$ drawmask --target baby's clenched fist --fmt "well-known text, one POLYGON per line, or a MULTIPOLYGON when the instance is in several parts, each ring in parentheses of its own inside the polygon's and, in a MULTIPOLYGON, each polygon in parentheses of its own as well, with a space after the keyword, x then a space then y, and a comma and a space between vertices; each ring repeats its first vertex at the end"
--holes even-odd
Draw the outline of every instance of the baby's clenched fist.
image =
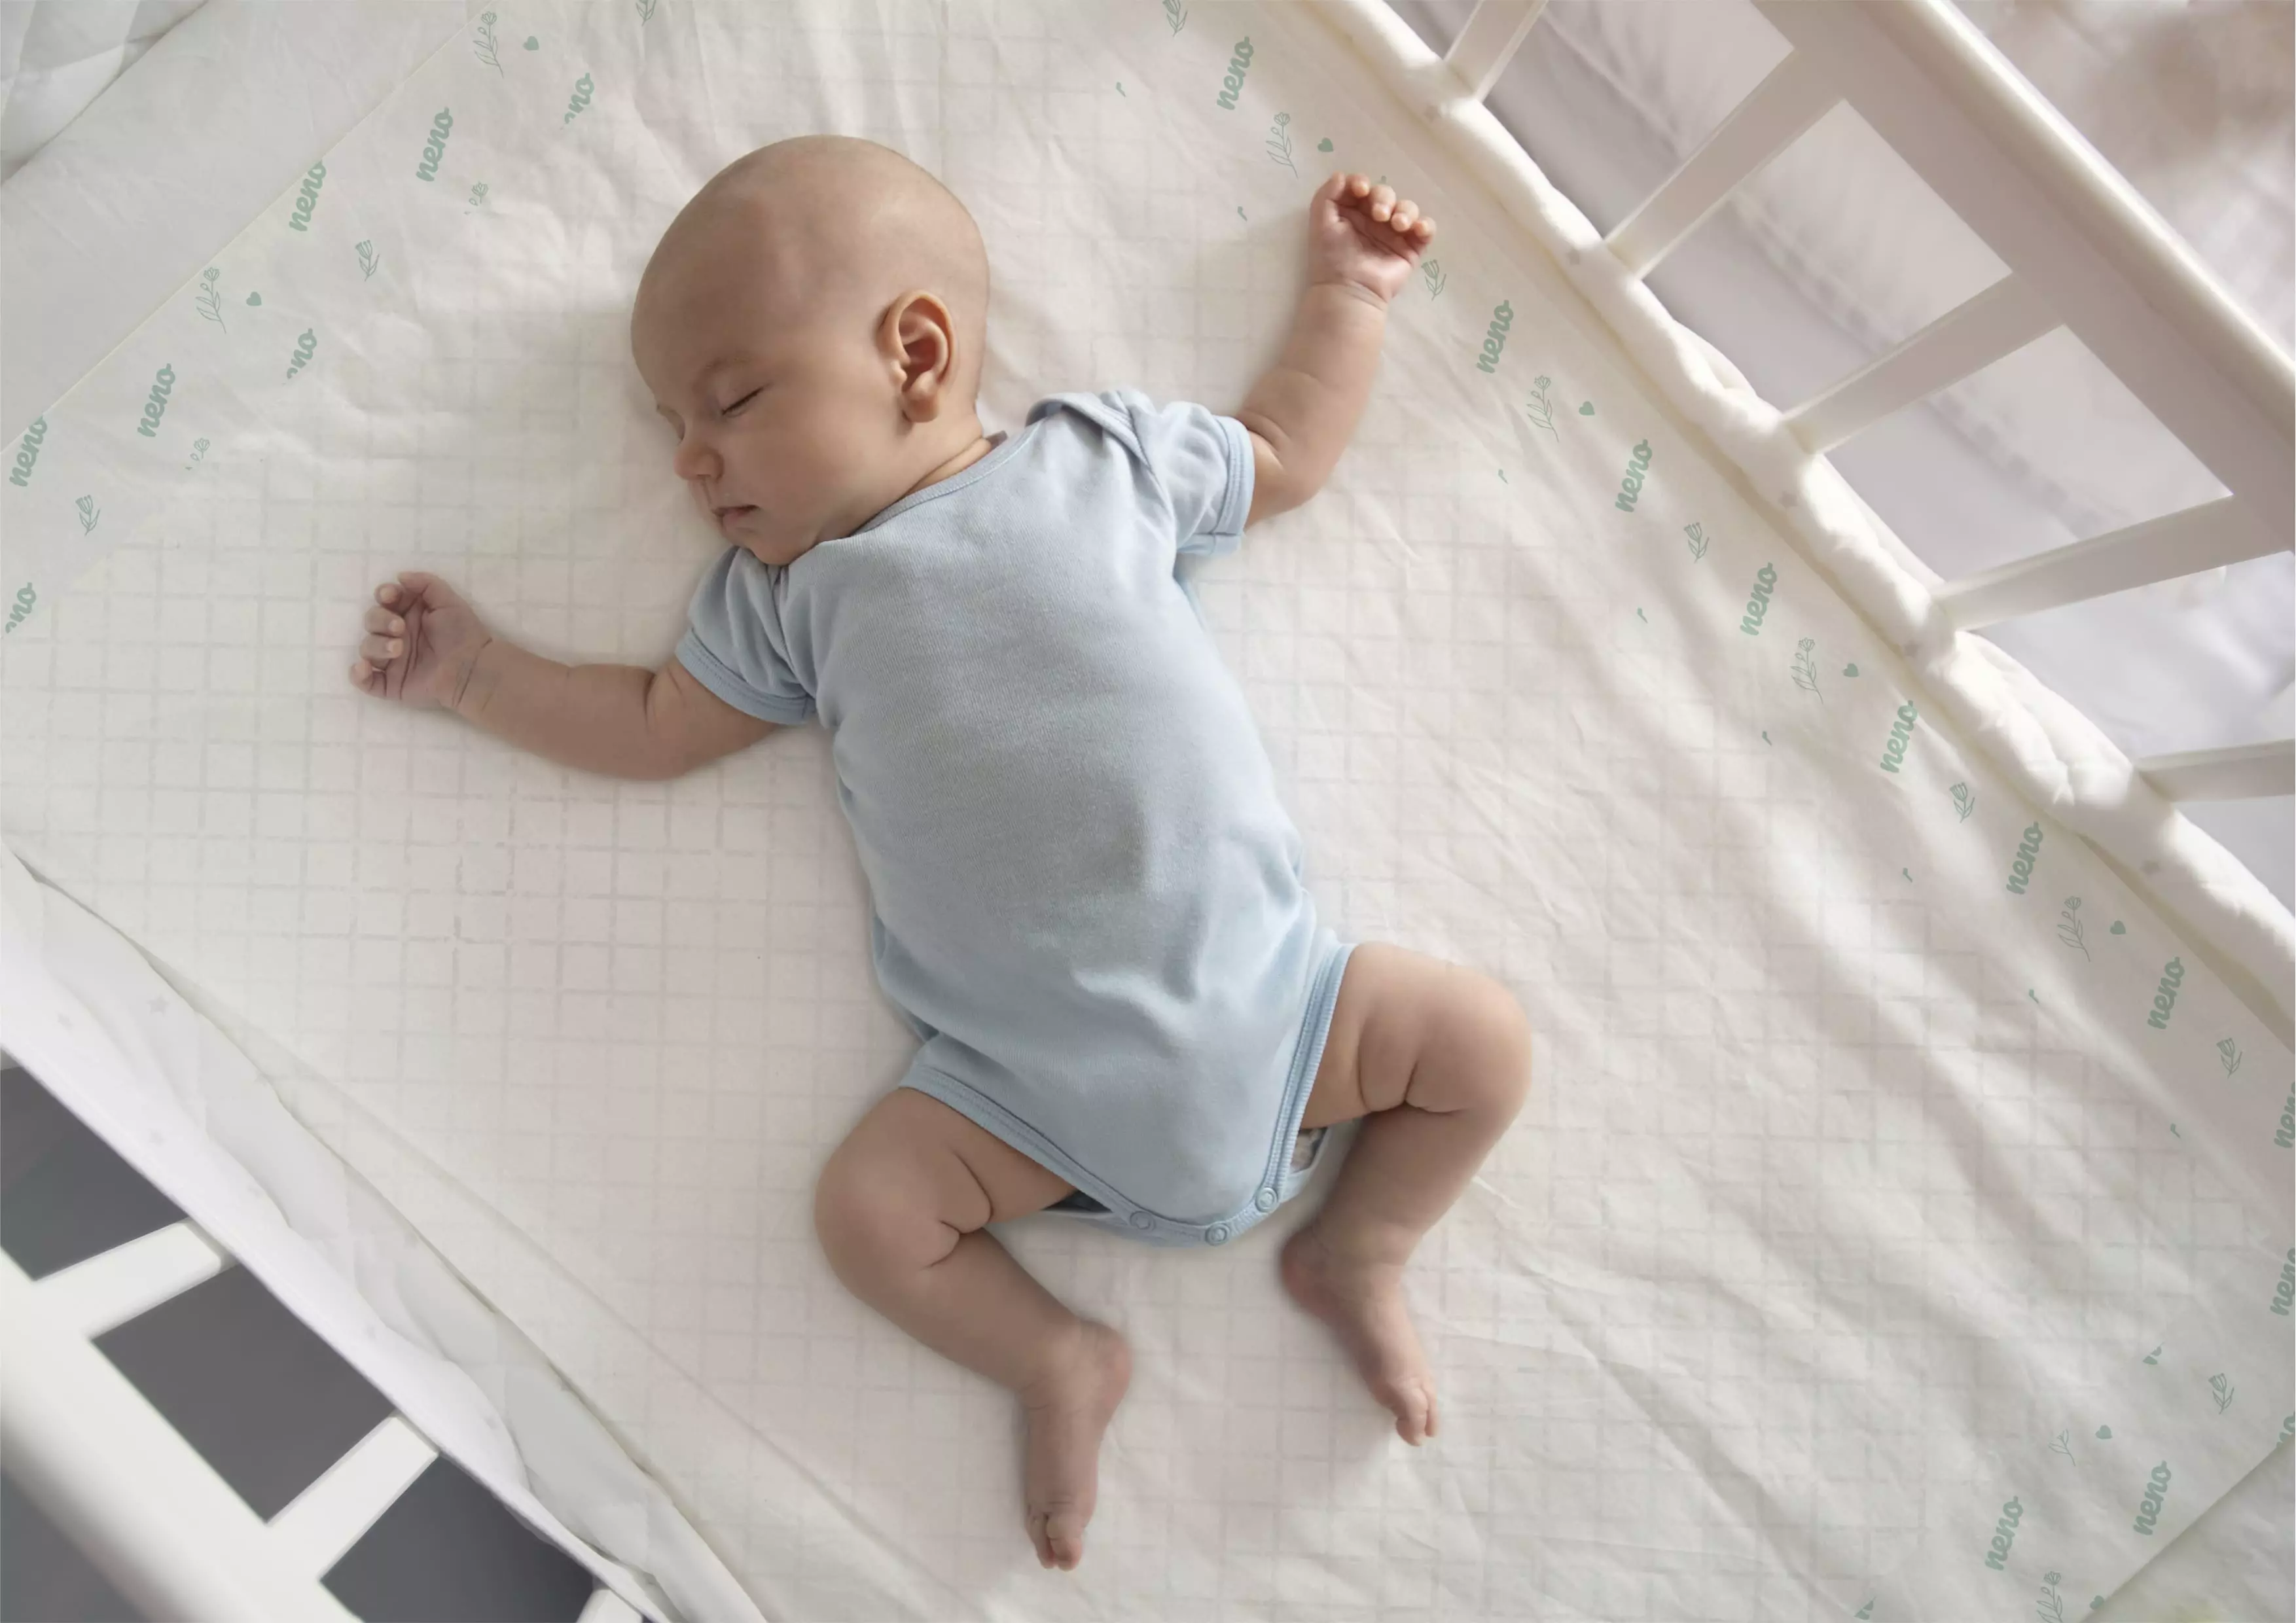
POLYGON ((490 635, 468 603, 435 576, 410 570, 376 589, 376 606, 366 611, 360 659, 349 668, 353 684, 373 696, 456 709, 490 635))
POLYGON ((1335 173, 1310 200, 1310 282, 1349 283, 1384 303, 1395 299, 1437 233, 1433 220, 1420 217, 1418 204, 1359 173, 1335 173))

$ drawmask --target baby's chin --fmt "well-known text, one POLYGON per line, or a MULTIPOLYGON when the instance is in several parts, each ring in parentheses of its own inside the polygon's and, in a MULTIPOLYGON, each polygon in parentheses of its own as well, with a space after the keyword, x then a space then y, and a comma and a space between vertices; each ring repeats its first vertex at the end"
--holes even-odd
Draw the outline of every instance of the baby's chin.
POLYGON ((750 536, 735 533, 729 536, 734 544, 749 551, 763 563, 784 568, 811 548, 811 543, 799 544, 777 537, 750 536))
POLYGON ((721 517, 711 513, 711 521, 726 540, 750 552, 767 564, 785 564, 807 549, 772 531, 761 520, 760 511, 752 505, 731 510, 721 517))

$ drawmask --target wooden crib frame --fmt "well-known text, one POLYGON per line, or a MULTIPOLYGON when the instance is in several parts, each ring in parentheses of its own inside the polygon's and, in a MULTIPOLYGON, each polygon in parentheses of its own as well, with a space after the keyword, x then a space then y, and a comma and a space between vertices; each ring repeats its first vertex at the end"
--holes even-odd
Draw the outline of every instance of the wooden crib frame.
MULTIPOLYGON (((2011 268, 2008 275, 1784 416, 1802 447, 1819 455, 2062 325, 2070 329, 2227 488, 2225 497, 1946 584, 1934 594, 1955 628, 1972 628, 2288 549, 2296 500, 2296 369, 2161 220, 1946 0, 1753 0, 1793 49, 1689 159, 1603 240, 1629 275, 1643 277, 1741 184, 1841 101, 1851 105, 2011 268)), ((240 1623, 254 1618, 348 1618, 317 1578, 380 1515, 434 1450, 396 1415, 266 1527, 90 1344, 92 1335, 196 1283, 227 1260, 199 1229, 183 1223, 35 1286, 11 1264, 0 1264, 8 1369, 3 1428, 12 1466, 136 1600, 170 1617, 240 1623)), ((1435 60, 1383 0, 1326 0, 1333 20, 1452 147, 1519 163, 1522 151, 1482 102, 1537 20, 1545 0, 1481 0, 1449 50, 1435 60)), ((2282 739, 2139 760, 2135 767, 2169 800, 2242 798, 2296 792, 2296 745, 2282 739)), ((602 1589, 586 1618, 632 1615, 602 1589)))

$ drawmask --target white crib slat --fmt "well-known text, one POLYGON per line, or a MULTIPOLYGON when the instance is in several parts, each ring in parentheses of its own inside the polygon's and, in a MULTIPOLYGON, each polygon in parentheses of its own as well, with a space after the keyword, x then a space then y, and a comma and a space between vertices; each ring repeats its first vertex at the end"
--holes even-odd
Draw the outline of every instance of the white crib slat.
POLYGON ((602 1587, 594 1591, 576 1623, 642 1623, 640 1614, 610 1589, 602 1587))
POLYGON ((1812 60, 1797 52, 1785 58, 1725 120, 1680 168, 1604 239, 1614 256, 1634 276, 1644 276, 1737 187, 1813 125, 1841 98, 1812 60))
POLYGON ((251 1619, 295 1619, 299 1623, 357 1623, 324 1586, 278 1562, 266 1525, 114 1365, 48 1309, 44 1294, 12 1260, 0 1254, 0 1444, 10 1474, 144 1615, 201 1623, 243 1623, 251 1619))
POLYGON ((1755 0, 1758 10, 1801 53, 1822 60, 1857 112, 2017 276, 2043 291, 2060 320, 2267 529, 2284 531, 2296 500, 2296 366, 2169 226, 2007 61, 1951 0, 1899 0, 1873 4, 1755 0))
POLYGON ((291 1570, 316 1578, 328 1571, 437 1457, 437 1450, 400 1416, 393 1413, 273 1519, 270 1530, 291 1570))
POLYGON ((1885 354, 1786 414, 1786 425, 1806 449, 1819 454, 1850 439, 1872 424, 1967 377, 2035 340, 2059 324, 2055 316, 2026 283, 2013 275, 2005 276, 1935 320, 1885 354))
POLYGON ((160 1229, 45 1277, 35 1285, 44 1307, 77 1334, 92 1339, 168 1300, 220 1271, 231 1259, 187 1220, 160 1229))
POLYGON ((1967 629, 2272 553, 2289 547, 2289 537, 2259 529, 2238 498, 2227 496, 1948 583, 1937 590, 1936 600, 1957 629, 1967 629))
POLYGON ((2244 745, 2148 758, 2136 763, 2136 770, 2167 798, 2177 801, 2238 799, 2296 794, 2296 741, 2276 740, 2244 745))
POLYGON ((1469 97, 1480 102, 1527 37, 1546 0, 1480 0, 1474 12, 1447 53, 1443 61, 1466 86, 1469 97))

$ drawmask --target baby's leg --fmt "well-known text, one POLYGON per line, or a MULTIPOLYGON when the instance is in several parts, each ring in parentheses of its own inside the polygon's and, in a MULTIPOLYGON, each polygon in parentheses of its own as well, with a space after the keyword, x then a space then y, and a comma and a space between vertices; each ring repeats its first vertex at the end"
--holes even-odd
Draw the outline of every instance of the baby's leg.
POLYGON ((1522 1008, 1507 988, 1477 971, 1383 943, 1363 943, 1350 953, 1302 1126, 1314 1127, 1367 1116, 1329 1198, 1314 1219, 1287 1243, 1282 1260, 1283 1280, 1294 1298, 1338 1332, 1375 1396, 1396 1414, 1398 1434, 1415 1446, 1437 1430, 1432 1380, 1400 1291, 1402 1267, 1424 1233, 1452 1205, 1521 1107, 1529 1085, 1531 1037, 1522 1008))
POLYGON ((1028 1432, 1023 1475, 1028 1527, 1042 1565, 1070 1569, 1080 1560, 1083 1531, 1095 1504, 1098 1444, 1130 1378, 1129 1348, 1114 1329, 1078 1318, 1029 1276, 982 1225, 1036 1211, 1069 1193, 1068 1184, 949 1107, 914 1089, 899 1088, 873 1109, 832 1156, 816 1186, 816 1226, 832 1268, 851 1291, 928 1346, 1017 1393, 1024 1406, 1028 1432))

